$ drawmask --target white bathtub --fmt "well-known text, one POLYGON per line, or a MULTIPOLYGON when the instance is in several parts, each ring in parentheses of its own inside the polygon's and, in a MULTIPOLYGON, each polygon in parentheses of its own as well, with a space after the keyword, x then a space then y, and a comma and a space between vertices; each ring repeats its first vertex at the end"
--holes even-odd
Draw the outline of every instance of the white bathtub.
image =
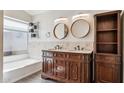
POLYGON ((27 59, 17 61, 4 63, 4 67, 3 78, 3 82, 9 82, 7 83, 15 82, 21 79, 34 73, 40 71, 42 66, 41 65, 41 60, 38 60, 29 58, 27 59))

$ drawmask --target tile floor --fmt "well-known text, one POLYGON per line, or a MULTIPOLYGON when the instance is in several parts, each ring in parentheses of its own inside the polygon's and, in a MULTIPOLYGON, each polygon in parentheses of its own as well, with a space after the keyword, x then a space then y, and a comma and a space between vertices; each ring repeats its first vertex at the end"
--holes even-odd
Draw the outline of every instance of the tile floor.
POLYGON ((56 83, 56 81, 50 80, 46 80, 41 78, 41 72, 40 71, 36 73, 27 77, 16 82, 14 83, 56 83))

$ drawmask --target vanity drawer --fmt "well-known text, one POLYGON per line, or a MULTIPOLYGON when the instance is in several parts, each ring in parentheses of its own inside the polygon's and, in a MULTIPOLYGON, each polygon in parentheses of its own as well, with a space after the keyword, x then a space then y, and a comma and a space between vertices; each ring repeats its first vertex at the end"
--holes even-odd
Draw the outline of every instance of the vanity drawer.
POLYGON ((58 57, 63 58, 67 56, 65 55, 67 54, 63 53, 58 52, 60 53, 56 52, 54 53, 54 57, 58 57))
POLYGON ((43 54, 41 55, 49 57, 53 57, 53 52, 43 52, 43 54))
POLYGON ((68 54, 68 58, 70 59, 79 60, 83 58, 82 54, 81 54, 71 53, 73 54, 68 54))
POLYGON ((98 62, 111 63, 117 63, 118 61, 117 60, 117 56, 113 56, 101 55, 96 55, 96 61, 98 62))

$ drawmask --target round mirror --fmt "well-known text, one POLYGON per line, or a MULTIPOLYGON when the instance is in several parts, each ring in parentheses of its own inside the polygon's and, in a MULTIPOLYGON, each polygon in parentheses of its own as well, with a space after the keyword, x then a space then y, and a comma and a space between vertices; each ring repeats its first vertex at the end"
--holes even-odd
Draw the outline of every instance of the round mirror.
POLYGON ((58 23, 60 24, 55 25, 53 32, 55 37, 58 39, 63 39, 67 36, 68 32, 68 28, 66 24, 62 23, 58 23))
POLYGON ((87 21, 83 19, 79 19, 79 20, 74 21, 71 26, 71 32, 74 37, 78 38, 82 38, 86 36, 88 35, 86 34, 88 34, 90 30, 90 26, 88 22, 87 21))

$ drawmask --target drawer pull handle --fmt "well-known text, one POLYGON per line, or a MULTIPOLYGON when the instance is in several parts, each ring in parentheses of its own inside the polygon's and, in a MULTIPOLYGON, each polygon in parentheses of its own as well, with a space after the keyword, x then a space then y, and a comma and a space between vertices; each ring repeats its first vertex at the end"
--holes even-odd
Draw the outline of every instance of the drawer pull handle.
POLYGON ((59 71, 63 71, 64 69, 65 68, 61 66, 57 66, 57 70, 59 71))

